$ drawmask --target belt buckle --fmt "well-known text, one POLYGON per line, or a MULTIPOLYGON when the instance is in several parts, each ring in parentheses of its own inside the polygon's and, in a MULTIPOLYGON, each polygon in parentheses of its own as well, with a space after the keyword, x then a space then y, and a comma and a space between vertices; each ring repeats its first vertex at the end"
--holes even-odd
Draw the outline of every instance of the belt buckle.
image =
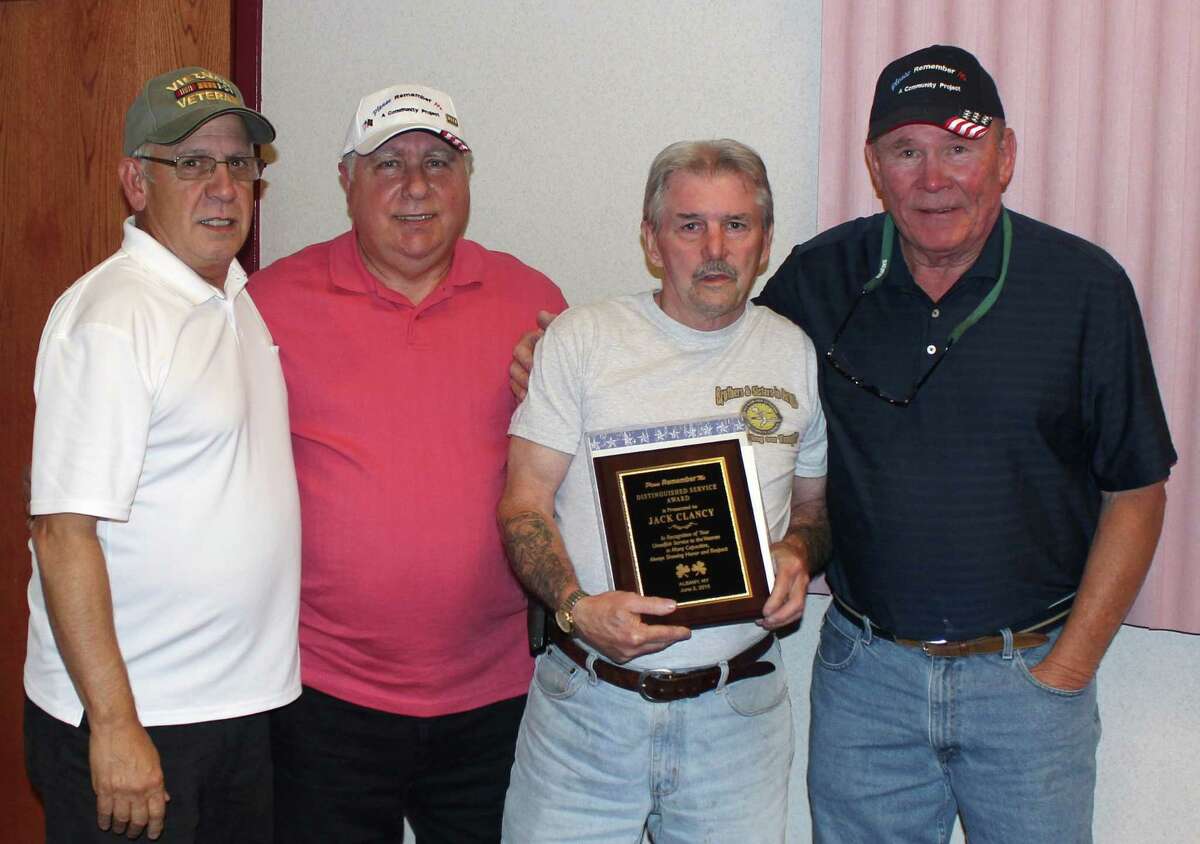
POLYGON ((675 674, 671 669, 660 669, 641 670, 638 674, 637 689, 640 696, 645 700, 649 702, 664 702, 661 700, 652 696, 647 688, 646 683, 647 679, 653 677, 669 678, 675 674))
POLYGON ((928 656, 934 656, 938 655, 930 651, 930 646, 941 646, 949 644, 948 640, 943 639, 941 640, 927 640, 920 643, 921 650, 928 656))

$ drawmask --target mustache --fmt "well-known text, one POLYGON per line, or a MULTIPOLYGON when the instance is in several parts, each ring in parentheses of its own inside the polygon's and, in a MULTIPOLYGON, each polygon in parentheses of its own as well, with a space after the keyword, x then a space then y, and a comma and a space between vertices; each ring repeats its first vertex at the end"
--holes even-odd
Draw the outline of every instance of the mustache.
POLYGON ((719 275, 727 276, 736 282, 739 276, 738 270, 732 265, 725 261, 718 259, 714 259, 705 262, 698 267, 693 274, 693 280, 698 281, 710 276, 719 275))

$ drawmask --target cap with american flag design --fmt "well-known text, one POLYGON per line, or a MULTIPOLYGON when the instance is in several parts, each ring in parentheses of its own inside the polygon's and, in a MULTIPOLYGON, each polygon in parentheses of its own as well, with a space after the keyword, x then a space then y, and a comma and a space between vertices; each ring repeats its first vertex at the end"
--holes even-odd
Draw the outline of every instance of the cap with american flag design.
POLYGON ((956 46, 932 45, 895 60, 885 68, 878 79, 869 120, 868 141, 872 141, 900 126, 916 123, 936 125, 967 138, 982 138, 989 130, 993 121, 1004 118, 1004 112, 994 80, 971 53, 956 46))

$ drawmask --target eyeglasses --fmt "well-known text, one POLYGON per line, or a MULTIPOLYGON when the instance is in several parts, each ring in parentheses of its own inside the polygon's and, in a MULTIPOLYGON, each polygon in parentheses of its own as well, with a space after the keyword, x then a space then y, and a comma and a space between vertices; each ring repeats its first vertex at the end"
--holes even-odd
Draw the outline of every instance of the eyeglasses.
POLYGON ((885 218, 881 250, 881 263, 876 275, 862 288, 836 332, 824 356, 835 371, 855 386, 862 389, 893 406, 906 408, 912 403, 920 389, 942 362, 950 350, 967 330, 977 322, 994 306, 1002 290, 1007 276, 1012 244, 1012 225, 1006 210, 1002 210, 1003 249, 1000 272, 996 281, 989 292, 974 310, 950 332, 946 344, 934 362, 914 384, 905 397, 901 398, 892 395, 848 370, 836 356, 836 347, 852 317, 865 297, 879 288, 886 277, 890 268, 895 228, 894 222, 890 214, 885 218))
POLYGON ((206 155, 184 155, 169 159, 140 154, 133 157, 174 167, 177 178, 187 181, 208 179, 213 175, 218 164, 225 164, 232 178, 241 181, 255 181, 261 178, 266 163, 262 158, 255 156, 235 156, 222 160, 206 155))

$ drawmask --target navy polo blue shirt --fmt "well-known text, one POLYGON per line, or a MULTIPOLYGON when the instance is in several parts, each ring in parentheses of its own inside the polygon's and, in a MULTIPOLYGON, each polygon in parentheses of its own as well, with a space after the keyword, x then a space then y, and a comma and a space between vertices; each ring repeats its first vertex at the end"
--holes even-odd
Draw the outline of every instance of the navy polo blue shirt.
MULTIPOLYGON (((823 357, 862 286, 878 271, 884 214, 847 222, 795 248, 757 300, 793 320, 811 336, 820 357, 820 387, 829 435, 828 501, 835 545, 827 579, 836 595, 886 629, 907 638, 959 640, 1033 622, 1077 589, 1098 517, 1102 492, 1139 488, 1166 478, 1175 458, 1134 292, 1121 266, 1094 244, 1011 211, 1013 243, 1007 282, 993 308, 963 334, 908 407, 895 407, 844 379, 823 357)), ((1002 237, 999 219, 976 263, 936 304, 915 284, 896 241, 890 272, 881 286, 864 298, 836 346, 843 368, 896 397, 903 397, 944 350, 946 337, 989 293, 1001 269, 1002 237)))

